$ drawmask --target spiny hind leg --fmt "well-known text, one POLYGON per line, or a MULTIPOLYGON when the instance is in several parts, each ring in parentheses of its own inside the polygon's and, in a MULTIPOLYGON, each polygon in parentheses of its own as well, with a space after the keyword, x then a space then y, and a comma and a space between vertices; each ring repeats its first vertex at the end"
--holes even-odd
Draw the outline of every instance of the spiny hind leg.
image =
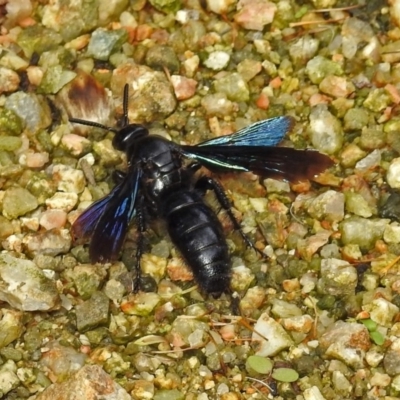
MULTIPOLYGON (((132 281, 132 286, 131 288, 132 292, 136 293, 139 291, 141 282, 141 258, 144 251, 144 233, 146 230, 146 225, 145 221, 143 204, 143 200, 141 197, 138 202, 137 211, 136 210, 137 231, 138 235, 136 253, 135 257, 136 261, 134 268, 135 273, 135 277, 132 281)), ((119 184, 125 179, 127 174, 123 171, 115 170, 112 175, 112 177, 115 183, 119 184)))
POLYGON ((250 239, 244 232, 240 224, 237 220, 232 211, 231 207, 232 207, 231 203, 226 194, 224 189, 220 183, 216 180, 210 177, 202 176, 196 183, 196 189, 201 190, 203 193, 207 190, 213 190, 220 205, 226 212, 233 225, 235 230, 239 232, 247 246, 252 248, 259 254, 263 257, 265 256, 254 244, 250 239))
POLYGON ((135 294, 139 291, 141 282, 141 258, 144 251, 144 233, 146 230, 145 215, 143 204, 143 198, 140 198, 139 204, 138 204, 136 217, 137 225, 137 231, 138 235, 136 253, 136 263, 134 267, 135 271, 135 277, 132 281, 132 290, 135 294))

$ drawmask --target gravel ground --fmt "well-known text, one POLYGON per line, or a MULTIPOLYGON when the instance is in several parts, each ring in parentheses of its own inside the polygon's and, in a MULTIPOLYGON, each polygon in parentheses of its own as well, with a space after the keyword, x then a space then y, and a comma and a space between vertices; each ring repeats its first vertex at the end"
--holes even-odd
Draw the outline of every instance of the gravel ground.
POLYGON ((206 400, 269 399, 324 400, 400 398, 400 201, 400 1, 265 0, 0 0, 0 399, 206 400), (232 212, 263 257, 247 247, 211 192, 204 196, 220 218, 232 256, 231 292, 216 299, 200 290, 160 221, 154 219, 146 230, 140 293, 130 292, 138 235, 133 223, 117 262, 91 265, 87 243, 73 242, 70 226, 89 204, 107 195, 114 186, 113 170, 127 170, 126 156, 113 147, 114 131, 69 123, 69 118, 87 119, 112 128, 121 126, 124 84, 129 83, 128 116, 131 123, 143 124, 152 132, 185 146, 234 132, 257 121, 278 116, 290 116, 295 123, 281 145, 298 149, 314 149, 331 157, 334 165, 310 181, 289 182, 247 173, 216 174, 233 205, 232 212))

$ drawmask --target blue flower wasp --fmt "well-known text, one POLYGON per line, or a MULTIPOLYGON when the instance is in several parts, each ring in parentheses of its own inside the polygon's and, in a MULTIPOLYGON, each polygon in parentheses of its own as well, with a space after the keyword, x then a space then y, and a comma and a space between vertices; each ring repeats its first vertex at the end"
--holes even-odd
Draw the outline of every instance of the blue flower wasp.
POLYGON ((140 282, 140 262, 144 247, 143 235, 146 230, 146 220, 149 215, 163 220, 172 241, 193 273, 195 280, 203 291, 216 297, 229 290, 231 271, 231 260, 222 226, 215 213, 202 199, 206 190, 213 190, 219 203, 247 244, 254 247, 252 243, 242 230, 231 210, 231 205, 221 184, 213 178, 206 176, 197 177, 200 168, 204 167, 213 172, 241 172, 250 171, 264 177, 271 177, 293 181, 312 179, 334 163, 329 157, 316 151, 295 149, 286 147, 276 147, 293 125, 292 118, 285 116, 268 119, 253 124, 232 134, 207 140, 196 145, 180 145, 160 136, 150 135, 145 126, 129 123, 127 106, 128 90, 127 84, 124 89, 123 116, 123 127, 118 130, 94 122, 72 118, 70 122, 101 128, 115 133, 113 146, 127 154, 128 166, 126 173, 120 175, 120 181, 107 196, 95 202, 79 216, 72 226, 72 236, 79 241, 89 241, 89 255, 92 263, 106 263, 118 258, 131 221, 135 218, 138 231, 138 240, 136 254, 136 277, 133 284, 133 290, 138 291, 140 282))

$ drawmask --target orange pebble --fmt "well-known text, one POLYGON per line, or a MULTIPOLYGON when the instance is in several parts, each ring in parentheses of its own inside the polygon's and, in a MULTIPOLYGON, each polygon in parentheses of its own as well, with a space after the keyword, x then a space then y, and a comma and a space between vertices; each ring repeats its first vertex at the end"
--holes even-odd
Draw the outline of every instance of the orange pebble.
POLYGON ((278 89, 282 85, 282 81, 280 77, 276 77, 269 82, 269 86, 273 88, 274 89, 278 89))
POLYGON ((265 93, 261 93, 256 102, 257 107, 264 110, 267 110, 269 107, 270 102, 268 97, 265 93))

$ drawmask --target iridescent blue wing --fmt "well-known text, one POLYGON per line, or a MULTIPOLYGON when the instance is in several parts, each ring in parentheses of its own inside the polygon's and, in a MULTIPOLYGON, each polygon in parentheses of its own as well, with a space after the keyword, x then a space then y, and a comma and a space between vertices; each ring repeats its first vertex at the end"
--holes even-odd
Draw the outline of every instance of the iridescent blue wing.
POLYGON ((136 214, 136 208, 140 179, 140 169, 135 169, 128 173, 122 183, 116 186, 110 194, 104 198, 96 202, 86 210, 75 222, 72 228, 73 235, 79 238, 85 238, 90 237, 89 251, 90 259, 92 263, 100 262, 104 263, 116 259, 122 247, 129 224, 136 214))
POLYGON ((281 116, 279 117, 272 118, 254 123, 232 134, 214 138, 200 143, 196 146, 200 147, 220 145, 229 146, 274 146, 281 142, 284 137, 293 127, 294 121, 291 117, 285 116, 281 116))
POLYGON ((292 181, 296 181, 313 178, 327 168, 333 165, 333 161, 327 156, 316 151, 298 150, 291 148, 273 146, 280 142, 292 125, 292 119, 288 117, 279 117, 255 123, 235 133, 203 142, 196 146, 182 146, 183 155, 196 161, 211 170, 217 172, 250 171, 265 177, 270 177, 292 181))
POLYGON ((91 237, 98 222, 105 209, 107 206, 110 199, 117 195, 121 185, 116 185, 108 195, 98 200, 93 203, 85 210, 79 216, 72 225, 71 232, 74 242, 79 243, 87 240, 91 237))

